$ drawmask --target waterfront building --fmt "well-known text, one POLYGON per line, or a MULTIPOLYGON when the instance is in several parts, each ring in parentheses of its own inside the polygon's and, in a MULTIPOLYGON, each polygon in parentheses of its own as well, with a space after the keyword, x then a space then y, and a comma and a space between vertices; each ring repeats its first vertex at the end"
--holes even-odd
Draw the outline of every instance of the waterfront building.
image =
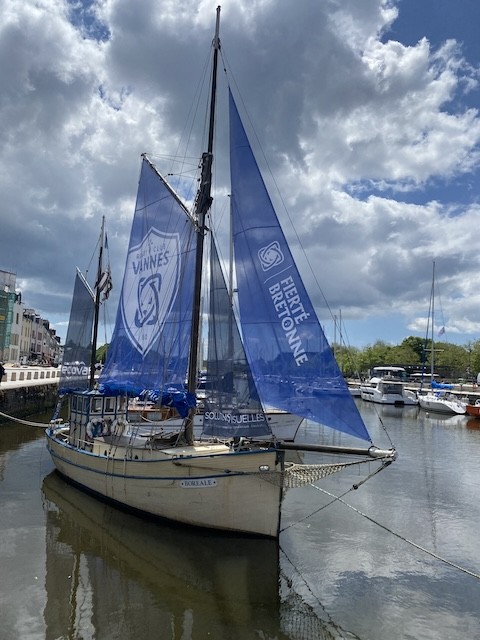
POLYGON ((49 321, 41 317, 34 309, 26 308, 23 303, 21 293, 16 290, 16 273, 0 270, 0 361, 13 363, 35 361, 45 364, 55 364, 59 362, 61 353, 60 338, 56 335, 56 331, 50 327, 49 321))

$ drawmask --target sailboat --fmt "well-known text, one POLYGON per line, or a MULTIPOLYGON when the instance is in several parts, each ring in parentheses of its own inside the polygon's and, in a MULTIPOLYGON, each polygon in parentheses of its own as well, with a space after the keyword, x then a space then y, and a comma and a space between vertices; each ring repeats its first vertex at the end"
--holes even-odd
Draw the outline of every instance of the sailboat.
POLYGON ((461 400, 451 392, 453 385, 436 382, 434 378, 435 351, 434 332, 435 304, 435 262, 433 262, 432 283, 430 301, 430 306, 429 319, 431 319, 431 342, 430 365, 430 390, 423 394, 421 387, 418 396, 418 402, 421 409, 437 413, 462 415, 466 413, 466 403, 461 400))
MULTIPOLYGON (((228 317, 232 309, 220 274, 221 266, 214 244, 211 253, 207 373, 213 390, 204 409, 203 432, 205 437, 198 441, 194 432, 200 364, 204 270, 204 239, 211 227, 208 218, 212 197, 213 138, 216 103, 220 10, 218 6, 213 51, 207 150, 202 154, 200 180, 192 212, 144 153, 134 215, 116 321, 108 354, 98 382, 74 380, 60 387, 69 399, 69 416, 67 424, 52 424, 46 431, 47 447, 60 474, 88 492, 133 511, 198 527, 277 538, 280 530, 282 499, 287 488, 307 485, 323 477, 355 465, 376 461, 380 471, 396 458, 395 448, 382 449, 374 445, 333 355, 296 266, 257 165, 231 91, 229 91, 231 200, 238 314, 236 335, 230 335, 233 324, 228 317), (334 446, 327 443, 296 444, 274 439, 263 407, 275 408, 314 421, 367 442, 367 446, 334 446), (181 432, 167 432, 159 426, 150 431, 128 421, 128 398, 149 395, 167 409, 173 406, 183 418, 181 432), (291 449, 336 456, 333 461, 305 465, 286 460, 291 449)), ((92 297, 96 309, 101 302, 98 287, 92 297)), ((99 261, 97 282, 102 281, 103 268, 99 261)))

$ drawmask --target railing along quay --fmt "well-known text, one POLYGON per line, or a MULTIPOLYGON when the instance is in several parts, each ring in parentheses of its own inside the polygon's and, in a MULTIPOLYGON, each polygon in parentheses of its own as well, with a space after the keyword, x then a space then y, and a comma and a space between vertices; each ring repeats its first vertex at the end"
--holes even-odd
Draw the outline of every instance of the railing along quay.
POLYGON ((25 386, 49 384, 58 384, 60 376, 60 367, 21 366, 17 367, 6 364, 4 365, 5 373, 0 382, 0 389, 5 389, 20 388, 25 386))
POLYGON ((4 364, 5 371, 0 384, 0 422, 8 421, 10 417, 24 417, 45 412, 55 406, 57 400, 60 371, 60 367, 18 366, 13 366, 4 364))

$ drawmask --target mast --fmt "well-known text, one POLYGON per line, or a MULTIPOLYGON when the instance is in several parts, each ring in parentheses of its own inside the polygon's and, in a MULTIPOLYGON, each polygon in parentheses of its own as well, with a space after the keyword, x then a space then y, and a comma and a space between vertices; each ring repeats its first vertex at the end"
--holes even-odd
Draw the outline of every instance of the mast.
POLYGON ((99 317, 100 299, 101 291, 99 286, 103 272, 103 257, 104 237, 105 217, 102 215, 102 221, 100 237, 100 242, 98 262, 96 282, 94 304, 94 317, 92 341, 92 346, 90 362, 89 389, 93 389, 94 385, 95 368, 98 330, 99 317))
POLYGON ((233 368, 233 353, 234 349, 233 344, 233 324, 234 320, 233 307, 233 297, 234 293, 233 286, 233 262, 234 258, 233 235, 233 224, 231 210, 232 204, 230 200, 230 223, 229 246, 229 261, 228 284, 229 310, 228 311, 229 315, 228 330, 228 357, 232 359, 232 370, 233 368))
MULTIPOLYGON (((197 236, 195 276, 191 336, 187 385, 188 392, 192 394, 196 393, 198 370, 198 358, 200 327, 202 268, 203 258, 204 240, 206 229, 205 221, 212 202, 211 191, 212 178, 213 146, 215 116, 218 54, 220 47, 219 33, 220 17, 220 5, 216 10, 216 27, 213 42, 213 59, 211 85, 210 108, 208 142, 207 151, 202 154, 200 183, 195 202, 195 216, 197 220, 197 236)), ((193 424, 196 411, 193 407, 189 411, 185 424, 185 438, 188 444, 193 444, 193 424)))
POLYGON ((432 282, 432 288, 431 297, 432 303, 431 316, 432 320, 431 335, 431 378, 430 385, 433 390, 434 372, 434 329, 435 307, 435 261, 433 261, 432 282))

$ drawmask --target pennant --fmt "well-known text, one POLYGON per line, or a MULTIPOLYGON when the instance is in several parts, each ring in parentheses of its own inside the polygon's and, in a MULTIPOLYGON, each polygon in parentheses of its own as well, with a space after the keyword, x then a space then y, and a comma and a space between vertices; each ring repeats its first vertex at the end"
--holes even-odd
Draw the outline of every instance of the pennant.
POLYGON ((102 294, 102 301, 106 301, 113 286, 110 267, 108 266, 100 278, 98 285, 98 289, 102 294))

